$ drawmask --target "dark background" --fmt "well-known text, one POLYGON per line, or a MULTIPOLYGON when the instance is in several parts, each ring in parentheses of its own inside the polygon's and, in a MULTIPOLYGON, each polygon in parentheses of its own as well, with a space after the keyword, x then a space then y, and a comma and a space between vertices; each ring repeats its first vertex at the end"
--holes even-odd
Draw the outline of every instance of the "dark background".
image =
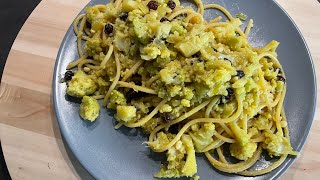
MULTIPOLYGON (((26 20, 33 10, 38 4, 42 0, 0 0, 0 80, 2 77, 2 75, 5 64, 7 58, 12 45, 18 33, 26 20)), ((1 145, 1 138, 0 140, 0 179, 3 180, 11 179, 4 159, 2 150, 1 145)))

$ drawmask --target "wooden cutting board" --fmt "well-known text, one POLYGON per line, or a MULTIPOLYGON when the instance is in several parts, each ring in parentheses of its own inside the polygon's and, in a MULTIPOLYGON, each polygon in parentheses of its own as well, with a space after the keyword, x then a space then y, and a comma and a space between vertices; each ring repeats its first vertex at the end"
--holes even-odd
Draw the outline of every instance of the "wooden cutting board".
MULTIPOLYGON (((66 31, 78 13, 90 0, 43 0, 34 11, 26 22, 19 34, 13 46, 8 58, 1 83, 0 92, 0 137, 4 154, 8 167, 10 173, 13 179, 60 179, 86 179, 91 177, 79 164, 76 159, 63 143, 52 106, 51 84, 55 60, 60 44, 66 31)), ((310 48, 315 63, 317 76, 320 77, 320 3, 316 0, 277 0, 295 21, 302 32, 310 48)), ((282 178, 285 179, 316 179, 320 177, 320 143, 319 139, 320 131, 320 117, 317 113, 307 143, 298 159, 282 178)), ((319 100, 318 98, 318 107, 316 111, 320 111, 319 100)), ((320 78, 319 77, 317 82, 319 87, 320 78)))

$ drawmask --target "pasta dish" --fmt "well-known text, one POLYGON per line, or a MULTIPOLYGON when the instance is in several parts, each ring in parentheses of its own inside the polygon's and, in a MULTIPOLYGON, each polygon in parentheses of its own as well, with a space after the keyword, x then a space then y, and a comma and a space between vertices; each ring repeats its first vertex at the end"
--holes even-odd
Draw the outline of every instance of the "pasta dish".
POLYGON ((103 101, 102 106, 115 111, 116 129, 125 126, 131 128, 140 128, 150 136, 145 144, 154 152, 166 152, 167 161, 161 165, 160 170, 153 175, 158 178, 187 177, 198 178, 197 173, 196 153, 203 153, 213 167, 223 172, 252 176, 262 175, 275 169, 290 155, 299 155, 291 148, 288 126, 283 106, 286 90, 286 78, 276 53, 279 42, 274 40, 263 47, 253 47, 247 39, 254 24, 243 12, 234 16, 223 7, 217 4, 203 4, 201 0, 195 0, 197 11, 190 6, 181 6, 179 0, 117 0, 104 5, 97 5, 85 8, 85 12, 76 18, 73 25, 77 40, 79 59, 69 64, 64 79, 67 84, 66 94, 74 97, 81 98, 80 115, 85 120, 94 121, 98 118, 100 110, 99 99, 103 101), (261 157, 262 151, 266 151, 270 157, 279 157, 274 163, 264 169, 256 170, 249 170, 261 157), (218 16, 210 20, 203 19, 207 9, 215 9, 222 12, 226 17, 218 16), (228 159, 233 157, 236 163, 232 162, 228 159), (242 28, 245 22, 246 27, 242 28))

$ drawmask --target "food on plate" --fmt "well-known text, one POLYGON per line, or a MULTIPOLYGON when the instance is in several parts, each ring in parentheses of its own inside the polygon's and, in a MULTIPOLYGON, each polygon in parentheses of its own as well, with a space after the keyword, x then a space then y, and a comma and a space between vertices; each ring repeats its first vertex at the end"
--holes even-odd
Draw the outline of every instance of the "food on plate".
POLYGON ((154 152, 166 152, 167 161, 161 165, 160 170, 154 176, 158 178, 187 177, 198 179, 195 153, 204 153, 212 165, 220 171, 248 176, 254 176, 268 173, 280 165, 288 155, 298 155, 291 147, 288 128, 283 106, 286 90, 286 79, 276 52, 279 42, 273 40, 265 46, 260 48, 251 46, 247 38, 253 25, 251 18, 243 32, 242 27, 248 16, 240 12, 235 18, 222 6, 215 4, 203 4, 202 1, 196 0, 198 9, 181 5, 179 0, 117 0, 105 5, 97 5, 85 8, 85 13, 78 16, 74 23, 74 30, 77 37, 78 50, 80 58, 68 64, 65 80, 68 85, 66 91, 68 95, 83 99, 80 108, 80 117, 93 122, 98 118, 100 107, 97 100, 103 99, 102 106, 115 111, 116 129, 125 126, 132 128, 140 128, 150 136, 146 143, 154 152), (276 162, 262 170, 247 170, 260 159, 262 150, 266 150, 270 156, 281 157, 276 162), (223 21, 221 15, 207 21, 203 15, 207 9, 215 9, 224 13, 227 19, 223 21), (226 159, 226 150, 240 162, 233 164, 226 159))

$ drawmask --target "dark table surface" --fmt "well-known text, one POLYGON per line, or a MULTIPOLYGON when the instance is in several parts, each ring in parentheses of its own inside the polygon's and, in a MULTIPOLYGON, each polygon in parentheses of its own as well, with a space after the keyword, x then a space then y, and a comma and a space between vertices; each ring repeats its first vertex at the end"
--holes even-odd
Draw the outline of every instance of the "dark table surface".
MULTIPOLYGON (((0 22, 1 26, 0 31, 0 79, 1 79, 5 64, 12 45, 19 31, 28 17, 41 0, 0 0, 0 22)), ((1 138, 0 141, 0 179, 2 180, 11 179, 6 165, 1 146, 1 138)))

